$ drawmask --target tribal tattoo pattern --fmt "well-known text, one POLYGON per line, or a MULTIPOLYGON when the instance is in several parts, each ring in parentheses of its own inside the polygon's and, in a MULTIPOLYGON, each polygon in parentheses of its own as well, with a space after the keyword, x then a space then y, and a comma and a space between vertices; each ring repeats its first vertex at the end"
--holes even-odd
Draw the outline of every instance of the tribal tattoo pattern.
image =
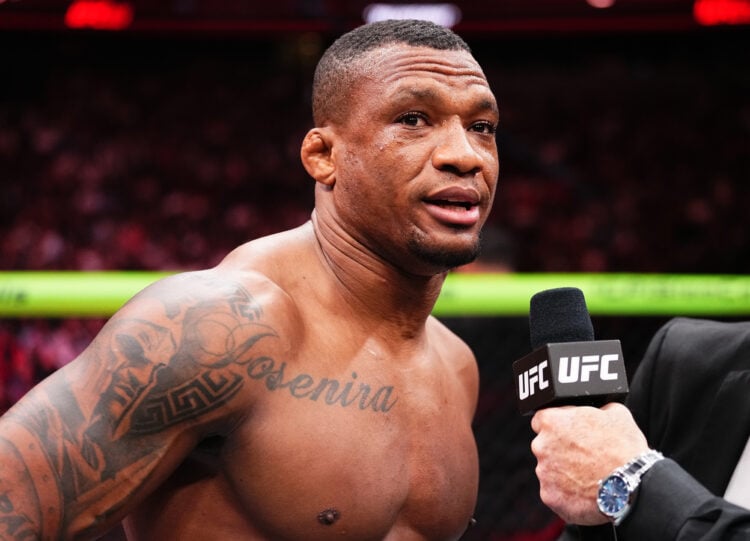
POLYGON ((93 522, 76 526, 83 530, 95 530, 96 524, 117 512, 140 484, 146 481, 170 442, 163 434, 182 424, 200 423, 237 396, 245 386, 253 384, 252 392, 285 392, 290 398, 381 413, 388 412, 397 403, 393 386, 374 387, 358 381, 354 371, 347 382, 308 374, 286 374, 286 362, 273 359, 258 349, 258 343, 279 338, 275 330, 262 323, 263 309, 241 285, 203 283, 216 292, 214 301, 198 301, 189 294, 163 302, 163 318, 152 321, 114 318, 103 329, 84 354, 84 366, 57 378, 55 385, 40 386, 0 420, 0 540, 57 539, 75 524, 82 510, 98 510, 93 522), (97 402, 91 405, 82 399, 81 384, 99 392, 97 402))

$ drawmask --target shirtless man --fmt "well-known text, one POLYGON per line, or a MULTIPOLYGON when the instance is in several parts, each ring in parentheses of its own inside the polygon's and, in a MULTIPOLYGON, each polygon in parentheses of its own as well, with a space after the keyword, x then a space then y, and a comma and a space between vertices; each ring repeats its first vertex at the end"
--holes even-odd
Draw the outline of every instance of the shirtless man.
POLYGON ((315 208, 308 224, 237 247, 214 269, 175 275, 146 288, 118 311, 79 357, 44 381, 0 419, 0 539, 91 539, 123 521, 131 540, 456 540, 472 520, 478 485, 478 457, 471 427, 478 389, 478 370, 470 349, 430 314, 448 270, 470 261, 477 255, 480 229, 491 208, 499 172, 495 136, 498 108, 485 76, 463 41, 450 31, 423 21, 394 21, 363 26, 342 37, 327 52, 315 73, 313 107, 315 124, 302 143, 301 160, 315 182, 315 208))

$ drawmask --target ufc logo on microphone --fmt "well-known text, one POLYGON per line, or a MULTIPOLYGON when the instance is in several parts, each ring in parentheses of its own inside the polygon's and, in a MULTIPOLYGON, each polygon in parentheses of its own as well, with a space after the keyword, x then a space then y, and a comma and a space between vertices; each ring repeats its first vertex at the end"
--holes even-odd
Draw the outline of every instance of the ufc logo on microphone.
POLYGON ((603 355, 562 356, 559 360, 558 381, 564 383, 590 382, 592 375, 597 375, 599 380, 606 381, 618 380, 618 373, 615 371, 610 371, 610 363, 615 362, 619 360, 619 354, 607 354, 603 355))
POLYGON ((549 385, 549 381, 545 377, 544 370, 548 365, 548 361, 544 359, 544 361, 518 375, 518 389, 519 399, 523 400, 534 394, 538 390, 545 390, 549 385))

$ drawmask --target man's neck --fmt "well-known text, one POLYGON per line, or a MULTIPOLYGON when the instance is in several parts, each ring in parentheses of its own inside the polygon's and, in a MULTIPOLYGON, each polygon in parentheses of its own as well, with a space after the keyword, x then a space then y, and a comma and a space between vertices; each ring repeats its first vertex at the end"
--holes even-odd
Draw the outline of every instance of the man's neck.
POLYGON ((405 272, 356 241, 353 237, 338 227, 328 227, 313 213, 312 226, 324 264, 340 287, 342 294, 351 305, 361 307, 364 313, 372 315, 374 319, 381 323, 386 322, 396 324, 402 333, 408 334, 410 327, 416 334, 423 329, 425 321, 430 314, 440 293, 447 272, 426 276, 405 272))

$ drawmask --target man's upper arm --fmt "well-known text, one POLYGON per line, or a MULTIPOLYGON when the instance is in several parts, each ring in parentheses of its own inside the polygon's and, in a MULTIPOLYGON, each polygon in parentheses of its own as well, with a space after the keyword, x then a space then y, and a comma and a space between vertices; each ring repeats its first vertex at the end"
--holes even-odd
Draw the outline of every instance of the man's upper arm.
POLYGON ((246 367, 277 334, 262 321, 263 307, 240 281, 218 280, 208 272, 170 278, 145 290, 122 308, 104 327, 88 348, 75 360, 42 382, 0 419, 0 539, 50 538, 92 536, 106 529, 171 472, 202 437, 230 432, 249 408, 252 394, 245 392, 246 367))

